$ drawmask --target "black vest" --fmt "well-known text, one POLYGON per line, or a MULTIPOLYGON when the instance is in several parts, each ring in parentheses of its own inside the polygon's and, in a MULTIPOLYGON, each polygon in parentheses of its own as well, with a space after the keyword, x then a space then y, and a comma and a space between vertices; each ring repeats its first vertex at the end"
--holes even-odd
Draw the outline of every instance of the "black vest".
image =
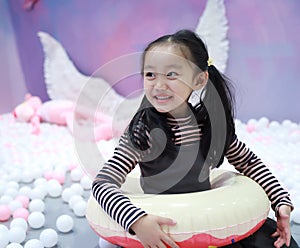
POLYGON ((162 148, 158 145, 152 147, 149 156, 144 158, 143 162, 140 162, 141 176, 140 180, 141 186, 145 193, 156 194, 172 194, 197 192, 211 189, 209 178, 209 168, 205 168, 202 154, 199 150, 199 143, 194 143, 196 144, 169 148, 162 148))

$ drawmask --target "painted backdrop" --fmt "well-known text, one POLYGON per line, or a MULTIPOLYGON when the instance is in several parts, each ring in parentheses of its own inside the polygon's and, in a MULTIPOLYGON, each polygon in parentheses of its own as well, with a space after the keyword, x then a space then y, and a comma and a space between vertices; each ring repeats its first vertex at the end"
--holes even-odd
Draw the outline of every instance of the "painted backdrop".
MULTIPOLYGON (((49 33, 62 43, 72 60, 81 72, 89 75, 102 65, 111 60, 125 54, 142 50, 146 43, 163 34, 170 33, 182 28, 195 29, 206 4, 206 0, 168 0, 164 1, 156 0, 149 1, 131 0, 106 0, 102 1, 94 0, 85 1, 81 0, 64 1, 52 0, 39 0, 32 11, 25 11, 22 5, 25 1, 15 0, 0 0, 0 58, 0 113, 7 112, 11 110, 15 104, 20 103, 26 91, 39 96, 44 100, 48 100, 43 75, 43 55, 42 48, 36 33, 41 30, 49 33)), ((299 100, 300 96, 300 85, 298 81, 300 74, 298 67, 300 63, 300 0, 268 0, 264 1, 256 0, 226 0, 227 17, 229 22, 228 36, 230 43, 230 54, 226 73, 234 82, 236 87, 237 109, 237 117, 245 121, 251 118, 258 118, 265 116, 272 120, 280 120, 289 119, 300 122, 299 100)), ((121 94, 126 95, 140 86, 139 82, 133 82, 129 85, 119 85, 116 90, 121 94)))

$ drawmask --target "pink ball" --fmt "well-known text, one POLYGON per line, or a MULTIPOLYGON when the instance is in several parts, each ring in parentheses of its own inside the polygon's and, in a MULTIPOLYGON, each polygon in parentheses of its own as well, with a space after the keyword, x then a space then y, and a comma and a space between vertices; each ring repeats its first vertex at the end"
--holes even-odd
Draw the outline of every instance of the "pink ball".
POLYGON ((46 180, 50 180, 53 179, 53 172, 52 171, 48 171, 44 173, 44 177, 46 180))
POLYGON ((15 211, 13 214, 13 218, 22 218, 26 220, 27 221, 29 215, 29 211, 25 208, 20 208, 16 210, 15 211))
POLYGON ((62 172, 54 172, 53 175, 53 179, 56 179, 61 185, 64 184, 65 180, 65 174, 62 172))
POLYGON ((251 133, 255 131, 256 129, 256 127, 254 125, 250 124, 248 124, 246 128, 247 132, 251 133))
POLYGON ((28 208, 29 204, 29 197, 22 195, 20 195, 18 196, 14 199, 22 203, 23 208, 28 208))
POLYGON ((9 220, 10 216, 11 216, 11 212, 10 208, 6 205, 0 205, 0 222, 4 222, 8 220, 9 220))
POLYGON ((71 171, 76 168, 78 167, 78 165, 74 163, 75 164, 70 164, 68 168, 70 171, 71 171))

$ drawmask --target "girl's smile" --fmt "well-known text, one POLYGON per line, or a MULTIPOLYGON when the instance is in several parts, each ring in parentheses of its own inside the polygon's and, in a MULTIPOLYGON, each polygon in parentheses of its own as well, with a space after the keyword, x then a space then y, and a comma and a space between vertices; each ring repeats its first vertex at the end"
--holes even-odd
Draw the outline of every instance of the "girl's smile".
POLYGON ((164 113, 169 113, 177 117, 184 116, 187 108, 187 101, 192 91, 196 89, 197 77, 192 63, 186 59, 184 57, 180 50, 175 45, 163 45, 155 47, 148 51, 145 57, 144 70, 144 82, 145 94, 149 102, 155 107, 157 111, 164 113))

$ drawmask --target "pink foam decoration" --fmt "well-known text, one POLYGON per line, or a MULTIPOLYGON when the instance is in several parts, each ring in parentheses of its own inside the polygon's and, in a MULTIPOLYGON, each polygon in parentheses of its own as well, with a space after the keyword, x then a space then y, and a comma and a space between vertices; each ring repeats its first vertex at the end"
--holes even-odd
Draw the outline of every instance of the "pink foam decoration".
POLYGON ((22 195, 20 195, 16 197, 15 200, 20 201, 22 204, 23 208, 28 208, 29 204, 29 197, 22 195))
POLYGON ((0 222, 4 222, 8 221, 11 216, 11 212, 10 208, 6 205, 0 205, 0 222))
POLYGON ((22 218, 26 220, 26 221, 28 220, 29 212, 26 208, 19 208, 15 210, 13 214, 13 218, 22 218))

